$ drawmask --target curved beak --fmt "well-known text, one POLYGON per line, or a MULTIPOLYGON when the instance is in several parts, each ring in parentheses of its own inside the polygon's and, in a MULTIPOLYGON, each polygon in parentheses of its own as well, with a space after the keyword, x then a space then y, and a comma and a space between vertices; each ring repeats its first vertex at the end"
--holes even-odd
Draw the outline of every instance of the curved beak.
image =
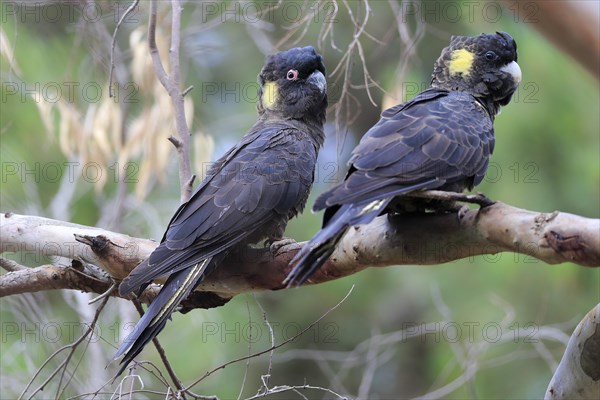
POLYGON ((314 72, 307 78, 307 83, 312 85, 316 87, 323 93, 325 92, 327 88, 327 84, 326 79, 325 77, 321 71, 318 70, 314 72))
POLYGON ((512 76, 515 83, 517 86, 521 81, 522 77, 522 73, 520 67, 516 61, 512 61, 512 62, 500 68, 500 70, 510 74, 512 76))

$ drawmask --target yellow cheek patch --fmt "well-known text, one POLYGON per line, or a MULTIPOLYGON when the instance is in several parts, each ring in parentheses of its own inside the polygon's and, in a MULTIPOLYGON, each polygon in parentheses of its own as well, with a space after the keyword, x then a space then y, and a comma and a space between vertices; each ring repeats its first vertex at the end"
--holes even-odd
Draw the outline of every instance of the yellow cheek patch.
POLYGON ((467 76, 470 74, 473 63, 475 57, 473 53, 465 49, 460 49, 452 52, 451 59, 449 66, 449 71, 451 75, 463 74, 463 76, 467 76))
POLYGON ((278 94, 276 82, 271 82, 269 81, 264 84, 263 90, 263 94, 262 98, 263 106, 266 108, 272 109, 276 103, 278 94))

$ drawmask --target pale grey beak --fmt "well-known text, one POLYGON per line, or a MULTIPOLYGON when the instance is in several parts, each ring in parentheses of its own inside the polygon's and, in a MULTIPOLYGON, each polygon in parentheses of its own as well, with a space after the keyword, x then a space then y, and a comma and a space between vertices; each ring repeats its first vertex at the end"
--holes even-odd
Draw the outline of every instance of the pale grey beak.
POLYGON ((307 83, 317 87, 321 92, 325 92, 327 88, 327 85, 325 76, 318 70, 314 72, 307 78, 307 83))
POLYGON ((516 61, 514 61, 500 68, 501 70, 510 74, 513 78, 514 82, 518 85, 521 81, 522 77, 522 73, 520 67, 516 61))

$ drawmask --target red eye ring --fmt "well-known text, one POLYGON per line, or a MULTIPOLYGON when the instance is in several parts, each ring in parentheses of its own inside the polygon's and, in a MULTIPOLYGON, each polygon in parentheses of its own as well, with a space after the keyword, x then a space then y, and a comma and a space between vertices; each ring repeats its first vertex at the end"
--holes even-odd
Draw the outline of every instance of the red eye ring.
POLYGON ((299 75, 298 71, 294 69, 290 69, 287 73, 286 76, 287 80, 294 81, 298 79, 299 75))

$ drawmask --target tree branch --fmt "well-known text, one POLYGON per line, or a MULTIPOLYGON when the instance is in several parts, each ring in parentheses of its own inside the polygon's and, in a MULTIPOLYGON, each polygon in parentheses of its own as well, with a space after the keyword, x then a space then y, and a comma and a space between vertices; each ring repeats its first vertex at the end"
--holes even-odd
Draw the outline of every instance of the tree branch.
MULTIPOLYGON (((112 288, 111 296, 120 297, 110 278, 99 278, 86 273, 82 270, 72 266, 43 265, 35 268, 20 267, 24 269, 17 269, 0 276, 0 297, 25 293, 30 293, 42 291, 68 289, 103 295, 112 288)), ((192 293, 182 304, 182 312, 186 312, 196 308, 212 308, 220 306, 228 302, 229 298, 222 298, 211 292, 196 291, 192 293)), ((161 286, 154 284, 147 287, 137 300, 148 305, 159 292, 161 286)), ((15 263, 0 257, 0 266, 5 267, 15 263)), ((127 299, 132 299, 128 295, 127 299)))
POLYGON ((545 400, 564 399, 600 399, 600 303, 585 316, 575 329, 567 345, 564 355, 551 380, 545 395, 545 400))
MULTIPOLYGON (((313 284, 325 282, 353 274, 369 267, 380 267, 394 265, 433 265, 486 254, 489 262, 497 262, 504 251, 523 254, 531 263, 537 260, 550 264, 569 262, 590 267, 600 267, 600 221, 562 212, 540 213, 517 208, 499 202, 480 210, 470 209, 460 219, 457 214, 410 214, 390 217, 380 216, 367 226, 355 227, 347 233, 330 259, 308 282, 313 284)), ((0 216, 1 252, 27 252, 49 256, 60 256, 91 263, 103 269, 116 279, 122 279, 157 246, 156 242, 99 229, 32 216, 26 216, 7 213, 0 216)), ((184 309, 220 305, 236 295, 245 292, 281 289, 283 280, 290 269, 288 263, 301 245, 296 243, 282 248, 275 254, 265 248, 249 248, 229 255, 217 269, 200 284, 194 296, 200 296, 184 309)), ((68 272, 68 267, 45 266, 13 272, 0 277, 0 297, 29 291, 44 290, 42 282, 50 289, 67 288, 102 293, 110 287, 109 281, 101 287, 68 272)))
POLYGON ((180 24, 182 7, 179 0, 172 0, 172 17, 171 42, 169 50, 170 74, 167 74, 160 57, 156 41, 157 0, 151 0, 150 7, 148 33, 148 44, 153 64, 157 77, 170 96, 174 111, 176 127, 178 138, 169 138, 174 145, 178 155, 179 163, 179 172, 181 195, 181 203, 185 202, 191 197, 193 180, 189 155, 190 151, 190 132, 185 116, 184 95, 180 89, 181 79, 179 60, 180 32, 180 24))

